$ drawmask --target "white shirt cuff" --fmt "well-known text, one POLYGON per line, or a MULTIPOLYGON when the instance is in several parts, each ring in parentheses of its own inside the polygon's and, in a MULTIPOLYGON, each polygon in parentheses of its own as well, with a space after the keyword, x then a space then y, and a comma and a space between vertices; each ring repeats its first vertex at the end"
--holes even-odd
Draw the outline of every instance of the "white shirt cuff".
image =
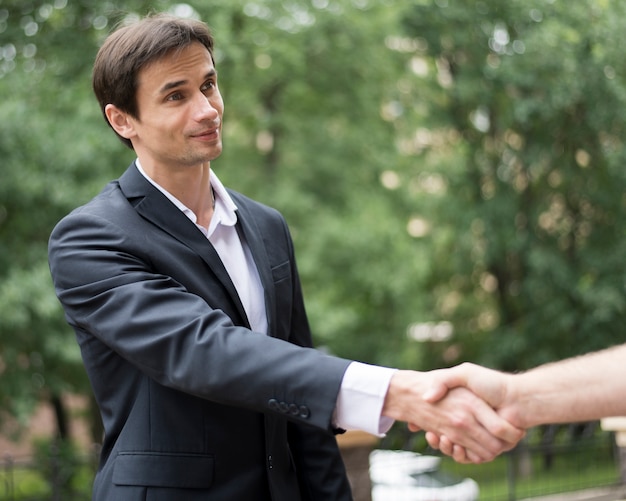
POLYGON ((358 362, 352 362, 348 367, 344 375, 337 400, 335 411, 335 425, 340 428, 348 430, 361 430, 380 437, 388 431, 394 423, 393 419, 382 416, 382 409, 391 378, 396 371, 395 369, 365 364, 358 362))

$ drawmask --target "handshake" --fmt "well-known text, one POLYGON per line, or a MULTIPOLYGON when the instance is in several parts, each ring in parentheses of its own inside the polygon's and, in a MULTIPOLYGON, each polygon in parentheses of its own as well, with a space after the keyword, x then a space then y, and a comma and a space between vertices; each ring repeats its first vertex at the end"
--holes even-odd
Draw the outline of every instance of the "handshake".
POLYGON ((427 372, 399 371, 392 378, 383 408, 383 415, 407 422, 411 431, 425 430, 429 445, 463 463, 480 463, 492 460, 498 455, 514 447, 523 438, 526 429, 542 424, 584 421, 619 415, 626 415, 626 344, 600 351, 540 366, 524 373, 512 374, 496 371, 469 363, 464 363, 455 367, 427 372))

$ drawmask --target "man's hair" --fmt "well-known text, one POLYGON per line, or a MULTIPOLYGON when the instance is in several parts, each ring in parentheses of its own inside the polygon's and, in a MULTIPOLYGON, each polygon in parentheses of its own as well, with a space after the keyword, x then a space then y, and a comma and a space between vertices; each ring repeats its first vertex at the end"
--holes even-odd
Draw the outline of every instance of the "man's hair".
MULTIPOLYGON (((155 14, 133 23, 121 27, 108 36, 97 54, 93 69, 92 86, 106 120, 105 108, 107 104, 111 104, 139 120, 139 112, 137 102, 137 78, 139 71, 147 65, 163 57, 173 51, 180 51, 194 42, 198 42, 205 46, 213 59, 213 39, 209 28, 202 22, 191 19, 183 19, 164 14, 155 14)), ((122 142, 132 149, 131 141, 118 135, 122 142)))

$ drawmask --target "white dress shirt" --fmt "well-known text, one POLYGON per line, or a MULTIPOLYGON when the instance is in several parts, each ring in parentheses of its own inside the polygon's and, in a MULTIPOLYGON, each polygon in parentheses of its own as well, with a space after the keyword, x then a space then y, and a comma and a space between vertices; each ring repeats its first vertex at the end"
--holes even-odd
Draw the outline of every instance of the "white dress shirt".
MULTIPOLYGON (((213 171, 210 172, 210 182, 215 198, 215 205, 209 228, 205 228, 197 224, 197 216, 179 200, 150 178, 145 172, 137 158, 136 165, 140 173, 186 215, 211 242, 223 263, 238 293, 252 329, 256 332, 266 334, 268 326, 264 300, 264 293, 257 269, 247 243, 241 240, 235 226, 237 220, 236 205, 213 171)), ((382 408, 389 384, 395 369, 370 365, 352 361, 344 375, 336 404, 334 419, 334 426, 348 430, 361 430, 380 437, 393 425, 393 420, 382 416, 382 408)))

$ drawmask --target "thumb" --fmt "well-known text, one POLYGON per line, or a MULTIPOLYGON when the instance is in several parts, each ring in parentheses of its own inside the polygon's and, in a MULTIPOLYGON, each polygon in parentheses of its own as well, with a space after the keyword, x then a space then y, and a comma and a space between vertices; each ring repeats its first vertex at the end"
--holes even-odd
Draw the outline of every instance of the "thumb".
POLYGON ((435 370, 431 372, 432 378, 432 382, 430 386, 421 397, 428 403, 435 403, 442 399, 447 393, 451 389, 462 386, 467 386, 467 374, 471 366, 466 363, 451 368, 435 370))
POLYGON ((439 401, 446 395, 450 388, 446 384, 442 382, 434 382, 426 392, 422 396, 423 400, 430 403, 434 403, 439 401))

